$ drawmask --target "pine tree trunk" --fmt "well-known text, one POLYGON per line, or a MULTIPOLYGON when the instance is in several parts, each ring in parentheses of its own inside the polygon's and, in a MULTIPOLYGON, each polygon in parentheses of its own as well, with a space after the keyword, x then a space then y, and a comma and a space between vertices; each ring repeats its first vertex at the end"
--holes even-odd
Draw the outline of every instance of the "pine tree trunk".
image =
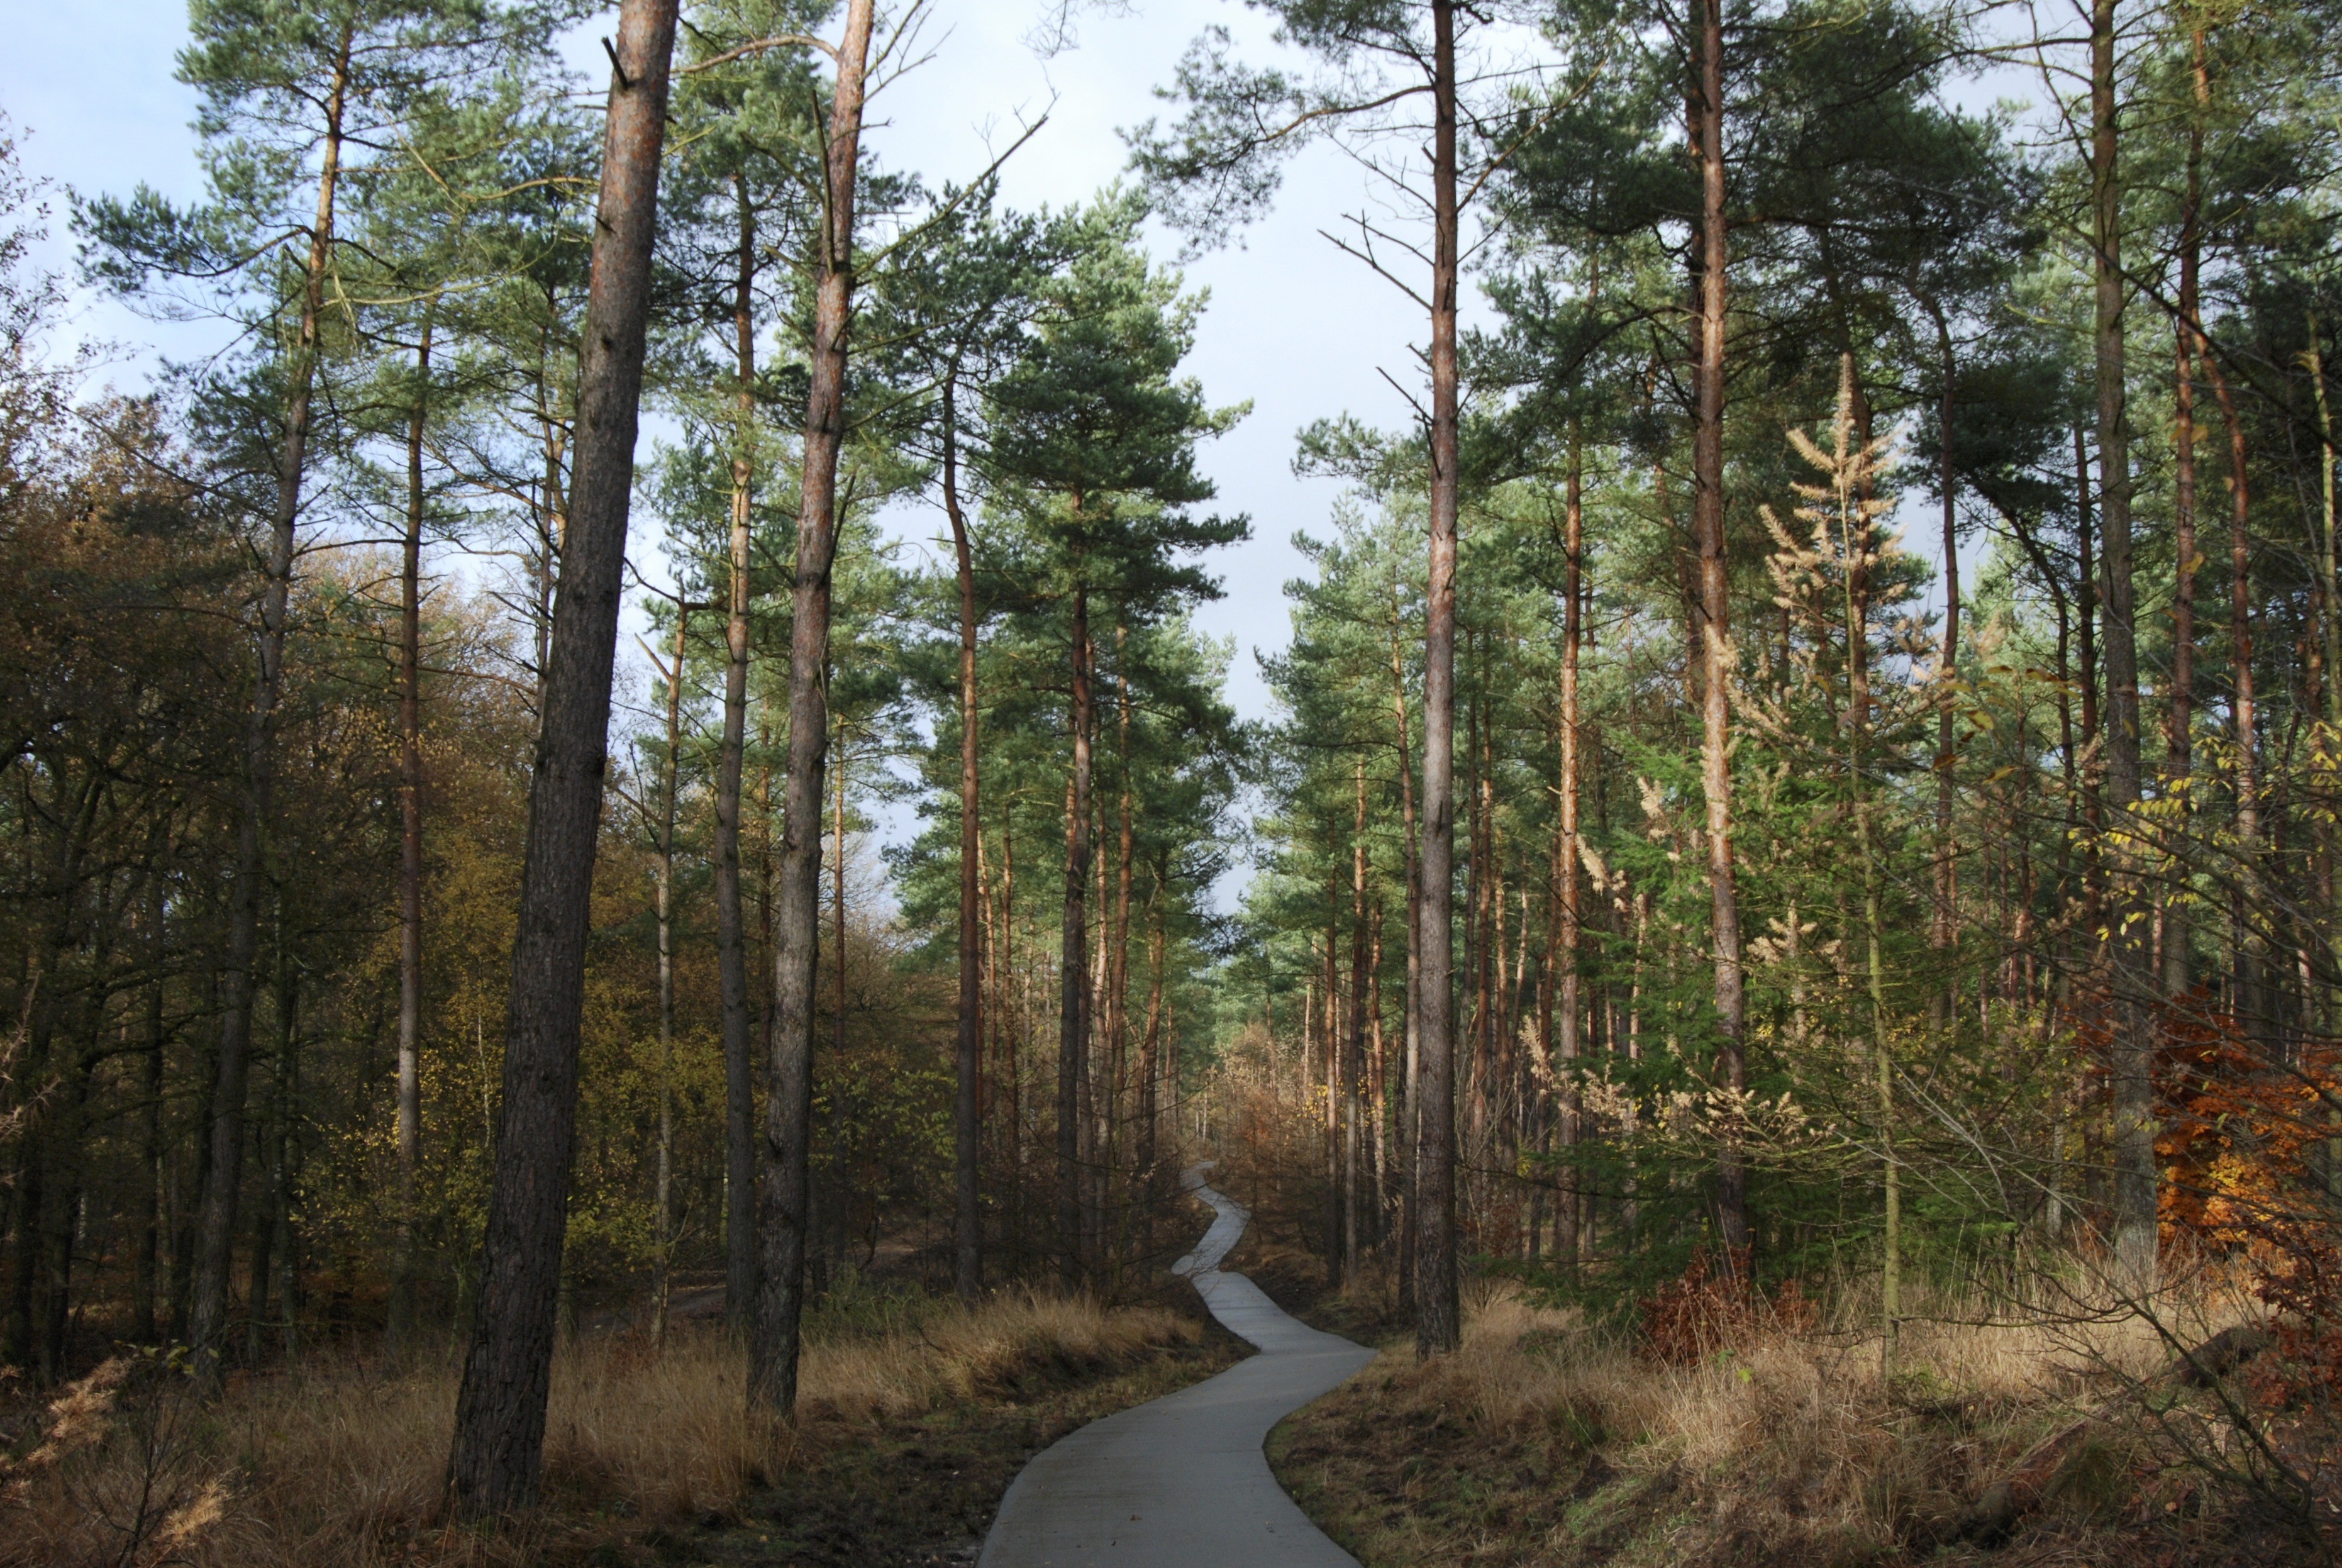
POLYGON ((676 1007, 673 926, 681 730, 681 696, 690 605, 677 602, 672 667, 664 672, 667 687, 665 746, 661 763, 659 836, 655 908, 657 958, 658 1050, 655 1160, 654 1271, 650 1342, 655 1348, 664 1342, 668 1319, 673 1230, 672 1190, 675 1125, 672 1081, 676 1007))
POLYGON ((1957 532, 1957 490, 1954 441, 1955 356, 1948 325, 1938 309, 1935 311, 1941 385, 1937 412, 1945 609, 1938 676, 1944 693, 1937 705, 1937 789, 1930 944, 1945 971, 1932 1000, 1938 1032, 1953 1026, 1957 1000, 1957 973, 1952 962, 1956 941, 1956 867, 1953 820, 1956 789, 1955 691, 1962 608, 1957 532))
POLYGON ((475 1516, 533 1505, 538 1491, 575 1131, 585 956, 603 794, 611 689, 646 340, 651 252, 676 0, 625 0, 614 66, 579 380, 575 466, 532 789, 506 1029, 502 1110, 484 1241, 481 1292, 457 1402, 448 1488, 460 1513, 475 1516))
MULTIPOLYGON (((2106 685, 2105 789, 2109 814, 2122 831, 2141 798, 2139 711, 2132 555, 2124 313, 2127 287, 2120 259, 2121 189, 2117 168, 2116 0, 2093 0, 2091 17, 2091 173, 2093 190, 2097 414, 2099 467, 2099 528, 2103 552, 2106 685)), ((2157 1271, 2157 1167, 2153 1146, 2152 1038, 2143 1010, 2147 979, 2141 934, 2145 922, 2129 919, 2139 881, 2127 856, 2115 850, 2116 905, 2107 921, 2113 948, 2116 1021, 2112 1071, 2116 1122, 2115 1254, 2131 1290, 2153 1290, 2157 1271)))
POLYGON ((1072 765, 1066 803, 1066 859, 1060 960, 1060 1017, 1057 1088, 1057 1241, 1062 1278, 1068 1288, 1079 1288, 1086 1277, 1085 1223, 1087 1182, 1082 1157, 1088 1094, 1088 939, 1086 918, 1091 848, 1090 826, 1093 713, 1093 652, 1089 632, 1086 587, 1076 588, 1072 632, 1072 765))
MULTIPOLYGON (((2196 439, 2194 363, 2200 309, 2201 102, 2204 95, 2204 35, 2199 27, 2191 38, 2200 113, 2190 120, 2179 241, 2179 289, 2174 385, 2173 487, 2174 590, 2171 614, 2173 644, 2166 732, 2165 789, 2179 815, 2168 830, 2176 847, 2185 853, 2190 837, 2196 578, 2198 491, 2196 439)), ((2191 964, 2184 900, 2175 897, 2164 900, 2161 985, 2167 997, 2180 998, 2189 990, 2191 964)))
POLYGON ((2276 1026, 2266 994, 2267 951, 2265 896, 2260 886, 2261 809, 2250 588, 2249 490, 2246 436, 2227 379, 2215 356, 2207 352, 2202 362, 2227 428, 2230 460, 2230 643, 2235 760, 2234 801, 2238 903, 2244 916, 2237 934, 2236 1016, 2247 1034, 2262 1041, 2264 1053, 2272 1061, 2270 1031, 2276 1026))
POLYGON ((942 386, 943 496, 954 541, 959 617, 959 696, 961 724, 957 1015, 956 1022, 955 1149, 955 1287, 962 1302, 974 1303, 982 1288, 982 1242, 979 1182, 981 969, 979 921, 981 831, 979 809, 979 716, 976 678, 977 625, 970 533, 959 497, 956 410, 956 361, 942 386))
POLYGON ((730 502, 726 677, 716 804, 715 872, 723 1060, 726 1089, 726 1319, 735 1332, 746 1328, 756 1282, 754 1101, 751 1014, 741 878, 740 828, 749 658, 750 564, 752 535, 755 345, 753 291, 756 270, 754 222, 742 176, 735 176, 739 235, 734 302, 736 396, 730 502))
MULTIPOLYGON (((1694 528, 1698 560, 1703 780, 1712 918, 1713 995, 1718 1031, 1716 1070, 1723 1085, 1736 1092, 1746 1089, 1746 993, 1733 843, 1733 801, 1730 765, 1730 690, 1736 669, 1729 624, 1729 580, 1725 536, 1723 427, 1728 247, 1725 209, 1722 0, 1697 0, 1696 156, 1701 186, 1701 216, 1694 251, 1698 313, 1695 372, 1694 528)), ((1728 1131, 1717 1155, 1716 1214, 1727 1265, 1737 1282, 1751 1239, 1746 1212, 1746 1171, 1737 1140, 1728 1131)))
POLYGON ((836 548, 838 460, 846 425, 846 376, 852 297, 856 180, 874 0, 849 0, 839 52, 826 148, 825 223, 818 239, 810 387, 801 465, 783 835, 776 901, 774 1006, 768 1026, 770 1081, 764 1142, 759 1153, 759 1272, 748 1383, 749 1402, 789 1416, 796 1399, 808 1228, 811 1090, 822 817, 829 719, 825 677, 829 653, 831 575, 836 548))
MULTIPOLYGON (((1578 953, 1581 937, 1579 789, 1581 761, 1579 672, 1586 576, 1585 568, 1580 442, 1577 421, 1571 420, 1565 497, 1564 628, 1561 681, 1560 778, 1558 783, 1559 905, 1553 980, 1557 1006, 1556 1050, 1564 1080, 1559 1099, 1559 1142, 1566 1155, 1573 1158, 1579 1136, 1579 1111, 1575 1065, 1581 1054, 1581 1008, 1578 953)), ((1580 1200, 1576 1165, 1565 1163, 1565 1185, 1560 1195, 1555 1241, 1556 1260, 1566 1269, 1575 1264, 1580 1242, 1580 1200)))
POLYGON ((219 1387, 223 1340, 226 1332, 236 1202, 241 1185, 245 1111, 265 842, 274 807, 277 709, 282 698, 290 582, 295 557, 295 535, 306 463, 325 278, 333 240, 351 38, 345 27, 325 106, 321 177, 305 265, 297 336, 291 356, 285 427, 264 573, 258 668, 246 729, 245 793, 239 804, 235 854, 228 906, 225 990, 209 1115, 210 1159, 202 1193, 188 1330, 196 1382, 208 1391, 219 1387))
POLYGON ((1459 507, 1456 304, 1458 285, 1455 0, 1434 0, 1434 250, 1431 298, 1430 528, 1426 645, 1425 744, 1416 1022, 1419 1048, 1416 1297, 1418 1355, 1452 1353, 1461 1343, 1455 1221, 1455 1074, 1453 975, 1454 719, 1456 547, 1459 507))
POLYGON ((419 1059, 422 1004, 423 776, 420 740, 420 558, 426 502, 423 466, 433 322, 426 316, 416 356, 416 392, 409 420, 407 448, 407 512, 402 555, 399 678, 401 839, 399 987, 395 1137, 399 1175, 398 1212, 386 1327, 389 1352, 395 1360, 405 1350, 413 1332, 417 1184, 421 1147, 419 1059))

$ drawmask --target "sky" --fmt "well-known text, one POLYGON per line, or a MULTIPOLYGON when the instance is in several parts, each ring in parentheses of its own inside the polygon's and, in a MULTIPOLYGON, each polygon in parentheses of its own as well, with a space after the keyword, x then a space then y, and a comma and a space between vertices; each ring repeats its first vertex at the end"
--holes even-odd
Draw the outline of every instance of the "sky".
MULTIPOLYGON (((1204 630, 1236 640, 1230 694, 1241 715, 1266 718, 1270 705, 1256 655, 1281 648, 1290 635, 1282 586, 1305 568, 1289 540, 1297 528, 1323 529, 1339 487, 1291 473, 1294 433, 1312 420, 1349 411, 1381 427, 1404 424, 1410 410, 1379 371, 1410 386, 1417 379, 1410 343, 1424 332, 1415 307, 1320 235, 1368 198, 1362 172, 1320 147, 1296 160, 1275 211, 1233 247, 1186 262, 1187 282, 1211 295, 1190 367, 1215 406, 1250 401, 1252 415, 1204 452, 1201 464, 1220 491, 1213 509, 1250 515, 1252 540, 1216 556, 1226 596, 1198 617, 1204 630)), ((1117 132, 1165 109, 1151 95, 1199 29, 1218 23, 1257 47, 1266 32, 1254 14, 1225 0, 1153 0, 1079 17, 1076 45, 1044 59, 1030 44, 1046 0, 936 0, 923 36, 926 62, 892 84, 874 104, 865 146, 888 168, 922 173, 933 185, 978 173, 1035 118, 1047 124, 1003 169, 1004 199, 1019 207, 1079 203, 1122 176, 1127 150, 1117 132)), ((173 79, 174 56, 186 40, 184 0, 103 0, 104 46, 94 46, 91 6, 52 0, 0 0, 10 47, 0 53, 0 96, 28 173, 80 192, 125 194, 142 181, 181 201, 202 195, 189 128, 195 95, 173 79)), ((81 334, 125 346, 108 373, 125 390, 143 385, 160 352, 190 357, 210 346, 202 328, 142 320, 114 302, 84 297, 75 324, 81 334)), ((606 82, 598 39, 615 25, 615 8, 572 36, 568 55, 596 93, 606 82)), ((887 526, 913 548, 931 548, 942 518, 926 508, 899 508, 887 526)), ((649 574, 658 576, 656 526, 638 514, 631 548, 649 574)), ((70 262, 63 200, 54 200, 49 260, 70 262)), ((1177 236, 1156 235, 1159 254, 1174 258, 1177 236)))
MULTIPOLYGON (((1251 416, 1202 453, 1202 467, 1219 488, 1216 509, 1249 515, 1252 538, 1213 558, 1226 593, 1197 616, 1203 630, 1234 640, 1229 697, 1242 717, 1270 718, 1271 700, 1257 662, 1290 639, 1284 585, 1306 568, 1290 539, 1297 529, 1325 532, 1339 485, 1292 474, 1295 433, 1316 419, 1349 413, 1385 429, 1405 426, 1412 410, 1392 384, 1420 385, 1414 347, 1426 332, 1421 311, 1324 236, 1350 213, 1377 206, 1365 172, 1322 145, 1292 159, 1273 211, 1231 246, 1186 262, 1187 282, 1210 293, 1190 367, 1215 405, 1250 402, 1251 416)), ((933 186, 976 175, 1035 118, 1047 123, 1003 168, 1004 199, 1019 208, 1079 203, 1123 176, 1128 151, 1119 131, 1170 109, 1152 95, 1201 28, 1226 25, 1249 58, 1268 53, 1267 29, 1258 15, 1233 0, 1093 0, 1071 46, 1043 58, 1031 41, 1052 0, 932 0, 918 66, 875 99, 864 146, 887 168, 921 173, 933 186)), ((70 264, 62 189, 125 194, 142 181, 181 201, 203 195, 189 128, 195 95, 173 79, 174 56, 186 39, 183 0, 0 0, 9 47, 0 53, 0 105, 14 126, 25 170, 55 183, 49 263, 70 264)), ((125 346, 107 372, 124 390, 141 387, 161 353, 193 357, 212 346, 204 327, 142 320, 116 303, 84 297, 75 327, 81 335, 125 346)), ((598 96, 608 80, 598 39, 615 27, 615 7, 570 35, 565 49, 584 89, 598 96)), ((884 522, 908 549, 936 549, 943 519, 932 508, 898 507, 884 522)), ((647 578, 662 578, 657 525, 638 510, 630 549, 647 578)), ((916 829, 907 806, 886 814, 878 837, 893 841, 916 829)), ((1468 325, 1484 310, 1467 276, 1462 307, 1468 325)), ((647 662, 621 673, 622 686, 642 691, 647 662)), ((1918 527, 1909 546, 1932 558, 1931 528, 1918 527)), ((1243 881, 1240 868, 1216 891, 1226 908, 1243 881)), ((1176 236, 1156 233, 1157 252, 1168 260, 1179 247, 1176 236)), ((672 426, 646 419, 646 445, 672 426)), ((637 656, 632 638, 621 638, 622 660, 637 656)))

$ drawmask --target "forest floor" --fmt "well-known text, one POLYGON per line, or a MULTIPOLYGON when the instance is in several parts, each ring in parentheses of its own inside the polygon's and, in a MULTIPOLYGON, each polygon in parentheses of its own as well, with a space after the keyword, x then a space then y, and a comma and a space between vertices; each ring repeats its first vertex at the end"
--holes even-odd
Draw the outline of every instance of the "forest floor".
POLYGON ((323 1351, 255 1375, 238 1375, 216 1404, 188 1398, 185 1375, 167 1361, 120 1359, 54 1399, 16 1398, 0 1410, 0 1566, 24 1568, 173 1562, 202 1568, 476 1568, 781 1563, 805 1568, 899 1568, 972 1562, 1002 1494, 1027 1458, 1080 1424, 1206 1377, 1240 1360, 1244 1347, 1209 1321, 1186 1283, 1167 1281, 1142 1302, 1116 1307, 1007 1290, 972 1312, 921 1293, 847 1292, 810 1320, 795 1426, 752 1422, 742 1411, 743 1352, 717 1328, 685 1324, 659 1349, 633 1331, 586 1332, 555 1361, 542 1509, 494 1532, 449 1526, 438 1505, 456 1376, 452 1357, 416 1358, 404 1372, 354 1347, 323 1351))
POLYGON ((1267 1444, 1273 1470, 1305 1512, 1367 1568, 1469 1565, 1473 1568, 1824 1568, 1833 1564, 1988 1563, 2015 1568, 2254 1568, 2329 1560, 2249 1492, 2211 1483, 2144 1418, 2085 1421, 2126 1378, 2152 1378, 2167 1354, 2150 1332, 2098 1324, 2085 1345, 2068 1330, 1913 1324, 1906 1332, 1902 1374, 1882 1388, 1876 1338, 1823 1325, 1762 1335, 1689 1365, 1660 1365, 1567 1313, 1536 1309, 1508 1282, 1467 1287, 1466 1342, 1459 1354, 1422 1365, 1389 1312, 1386 1279, 1329 1293, 1314 1257, 1271 1244, 1229 1265, 1246 1268, 1280 1304, 1316 1325, 1366 1337, 1383 1352, 1358 1378, 1280 1423, 1267 1444), (1973 1503, 2059 1434, 2055 1463, 2041 1462, 2028 1513, 2001 1530, 1975 1532, 1973 1503))

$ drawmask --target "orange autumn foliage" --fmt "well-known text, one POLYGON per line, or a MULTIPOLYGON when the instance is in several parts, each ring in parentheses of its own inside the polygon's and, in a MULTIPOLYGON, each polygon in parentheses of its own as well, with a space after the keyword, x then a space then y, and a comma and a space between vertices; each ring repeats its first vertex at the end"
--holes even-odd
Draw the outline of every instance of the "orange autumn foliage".
POLYGON ((2262 1397, 2283 1407, 2342 1396, 2342 1209, 2328 1190, 2325 1144, 2342 1134, 2334 1119, 2342 1060, 2330 1040, 2286 1040, 2282 1052, 2246 1033, 2232 1015, 2216 1012, 2200 990, 2158 1009, 2157 1079, 2162 1225, 2167 1245, 2184 1241, 2218 1261, 2271 1311, 2277 1353, 2257 1365, 2252 1378, 2262 1397))

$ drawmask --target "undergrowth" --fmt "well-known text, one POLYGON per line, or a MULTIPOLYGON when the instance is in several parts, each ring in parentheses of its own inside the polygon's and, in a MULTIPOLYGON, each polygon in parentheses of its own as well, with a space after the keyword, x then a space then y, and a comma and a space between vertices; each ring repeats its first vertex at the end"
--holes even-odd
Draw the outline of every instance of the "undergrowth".
MULTIPOLYGON (((2247 1491, 2220 1484, 2169 1441, 2168 1413, 2181 1405, 2170 1384, 2167 1337, 2137 1317, 1990 1322, 1961 1302, 1933 1302, 1904 1326, 1897 1370, 1887 1377, 1859 1292, 1834 1293, 1828 1319, 1808 1302, 1705 1324, 1658 1352, 1642 1333, 1593 1329, 1576 1312, 1539 1308, 1510 1282, 1486 1282, 1468 1294, 1465 1343, 1456 1354, 1418 1363, 1410 1342, 1392 1342, 1358 1380, 1285 1422, 1270 1440, 1272 1464, 1297 1502, 1368 1568, 1424 1564, 1667 1564, 1671 1568, 1967 1561, 2151 1568, 2319 1560, 2327 1548, 2247 1491), (1976 1502, 2029 1459, 2040 1471, 2020 1518, 1980 1533, 1976 1502)), ((2221 1300, 2196 1302, 2198 1322, 2217 1322, 2221 1300)))
POLYGON ((744 1410, 745 1355, 736 1342, 714 1330, 676 1336, 658 1349, 632 1335, 584 1341, 557 1357, 548 1419, 543 1508, 495 1530, 454 1526, 443 1516, 442 1483, 458 1373, 447 1356, 401 1372, 338 1355, 236 1379, 215 1403, 195 1400, 183 1359, 152 1352, 117 1356, 50 1402, 23 1404, 0 1460, 0 1565, 10 1568, 185 1563, 202 1568, 668 1561, 722 1561, 919 1562, 915 1540, 842 1538, 842 1558, 773 1531, 771 1496, 786 1491, 818 1513, 827 1488, 867 1494, 876 1455, 918 1448, 905 1433, 944 1432, 966 1451, 960 1476, 926 1477, 915 1460, 898 1467, 885 1493, 908 1530, 976 1536, 1026 1453, 1072 1424, 1206 1373, 1234 1358, 1195 1318, 1154 1306, 1106 1310, 1087 1300, 1006 1293, 974 1310, 909 1295, 856 1302, 816 1328, 801 1366, 800 1419, 792 1425, 752 1417, 744 1410))

